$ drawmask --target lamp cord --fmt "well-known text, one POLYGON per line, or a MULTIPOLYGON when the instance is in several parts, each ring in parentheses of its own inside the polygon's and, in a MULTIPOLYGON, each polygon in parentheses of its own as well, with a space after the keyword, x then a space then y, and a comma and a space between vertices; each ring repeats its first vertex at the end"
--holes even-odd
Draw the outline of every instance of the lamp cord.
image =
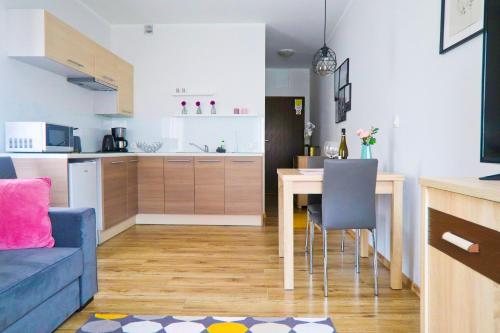
POLYGON ((326 11, 327 9, 326 4, 326 0, 324 2, 324 45, 326 45, 326 22, 327 16, 326 11))

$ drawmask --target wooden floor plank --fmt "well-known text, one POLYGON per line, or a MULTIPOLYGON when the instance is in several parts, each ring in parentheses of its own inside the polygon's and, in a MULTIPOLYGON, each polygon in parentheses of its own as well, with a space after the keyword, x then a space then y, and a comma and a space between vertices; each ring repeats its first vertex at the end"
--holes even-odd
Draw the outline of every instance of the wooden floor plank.
POLYGON ((345 253, 340 252, 340 233, 330 233, 329 245, 330 281, 328 298, 323 297, 321 242, 320 236, 316 237, 314 271, 312 277, 307 270, 307 260, 303 252, 304 240, 304 230, 297 230, 295 242, 295 291, 283 291, 283 278, 282 263, 277 255, 278 245, 278 227, 272 223, 264 227, 158 226, 138 225, 110 240, 98 248, 99 292, 88 306, 65 322, 57 332, 75 332, 93 312, 117 312, 131 314, 260 316, 331 316, 338 332, 419 332, 419 299, 409 290, 391 290, 389 286, 389 272, 381 267, 379 281, 379 298, 373 296, 372 260, 367 258, 361 259, 361 273, 357 276, 354 272, 354 241, 347 240, 345 253))

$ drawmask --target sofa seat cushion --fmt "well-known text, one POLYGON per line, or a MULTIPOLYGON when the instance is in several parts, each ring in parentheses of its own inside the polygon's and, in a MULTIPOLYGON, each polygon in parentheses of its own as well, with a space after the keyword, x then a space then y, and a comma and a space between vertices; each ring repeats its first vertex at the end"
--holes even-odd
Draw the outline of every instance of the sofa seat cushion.
POLYGON ((25 315, 31 310, 59 291, 83 274, 83 256, 80 248, 45 248, 43 249, 32 249, 0 251, 0 332, 25 315))

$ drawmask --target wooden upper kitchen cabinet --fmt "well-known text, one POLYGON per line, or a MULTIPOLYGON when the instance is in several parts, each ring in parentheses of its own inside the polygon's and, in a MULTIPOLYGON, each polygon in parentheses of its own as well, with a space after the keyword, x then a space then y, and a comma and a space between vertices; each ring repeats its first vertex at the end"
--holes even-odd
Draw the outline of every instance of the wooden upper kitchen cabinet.
POLYGON ((83 76, 80 72, 91 77, 94 73, 94 45, 93 41, 48 12, 40 9, 14 9, 9 11, 8 19, 9 33, 8 50, 10 56, 68 77, 83 76))
POLYGON ((46 56, 64 65, 70 66, 79 71, 92 75, 95 69, 94 61, 93 44, 91 40, 79 32, 47 12, 45 12, 45 48, 46 56))
POLYGON ((170 214, 194 214, 195 210, 194 175, 194 157, 165 157, 164 162, 164 173, 165 195, 165 213, 170 214))
POLYGON ((118 83, 119 88, 117 94, 117 113, 121 115, 128 116, 132 116, 134 112, 134 66, 123 60, 118 58, 116 63, 118 83))
POLYGON ((118 88, 119 80, 118 70, 117 66, 118 62, 118 57, 106 49, 96 43, 93 44, 95 59, 95 68, 94 75, 97 80, 103 81, 117 88, 118 88))
POLYGON ((138 157, 128 157, 127 160, 127 213, 128 217, 135 216, 138 212, 138 157))
POLYGON ((262 214, 262 192, 262 158, 258 157, 227 157, 225 164, 225 213, 228 215, 257 215, 262 214))
POLYGON ((134 82, 134 69, 132 65, 121 59, 115 56, 114 55, 115 65, 115 74, 102 74, 109 77, 113 76, 114 84, 118 90, 114 93, 106 92, 96 92, 94 95, 94 112, 97 114, 114 116, 122 116, 129 117, 133 116, 134 110, 134 91, 133 86, 134 82))
POLYGON ((164 157, 139 157, 138 172, 139 213, 154 214, 163 214, 165 210, 164 179, 164 157))
POLYGON ((225 188, 224 184, 225 178, 225 161, 224 157, 208 157, 195 157, 195 214, 225 214, 225 188))
POLYGON ((127 164, 127 157, 110 157, 108 158, 102 158, 101 162, 102 172, 102 190, 103 222, 103 226, 105 230, 118 224, 128 218, 127 207, 127 183, 128 179, 127 164))
POLYGON ((93 78, 116 88, 117 92, 94 92, 94 113, 99 114, 125 116, 132 116, 134 111, 134 91, 133 87, 134 73, 133 66, 45 10, 39 9, 10 9, 8 13, 8 56, 69 78, 93 78))

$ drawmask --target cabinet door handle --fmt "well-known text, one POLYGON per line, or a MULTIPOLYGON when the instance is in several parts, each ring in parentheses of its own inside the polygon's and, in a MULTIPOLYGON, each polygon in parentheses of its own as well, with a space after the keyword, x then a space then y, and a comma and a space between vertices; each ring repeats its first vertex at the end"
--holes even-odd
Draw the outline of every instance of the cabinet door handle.
POLYGON ((183 160, 177 159, 179 160, 167 160, 167 162, 180 163, 188 163, 192 161, 190 160, 183 160))
POLYGON ((219 160, 198 160, 198 162, 203 163, 217 163, 222 161, 219 160))
POLYGON ((234 160, 231 162, 236 163, 255 163, 255 161, 249 160, 234 160))
POLYGON ((129 163, 136 163, 139 161, 137 160, 129 160, 129 163))
POLYGON ((84 65, 78 62, 71 59, 67 59, 67 62, 71 64, 75 65, 79 67, 85 67, 84 65))
POLYGON ((111 164, 120 164, 124 163, 124 161, 112 161, 111 164))
POLYGON ((115 80, 113 78, 106 75, 103 75, 102 78, 109 81, 114 82, 115 80))
POLYGON ((471 242, 454 234, 450 232, 446 232, 442 234, 442 239, 466 251, 470 253, 479 253, 479 244, 471 242))

